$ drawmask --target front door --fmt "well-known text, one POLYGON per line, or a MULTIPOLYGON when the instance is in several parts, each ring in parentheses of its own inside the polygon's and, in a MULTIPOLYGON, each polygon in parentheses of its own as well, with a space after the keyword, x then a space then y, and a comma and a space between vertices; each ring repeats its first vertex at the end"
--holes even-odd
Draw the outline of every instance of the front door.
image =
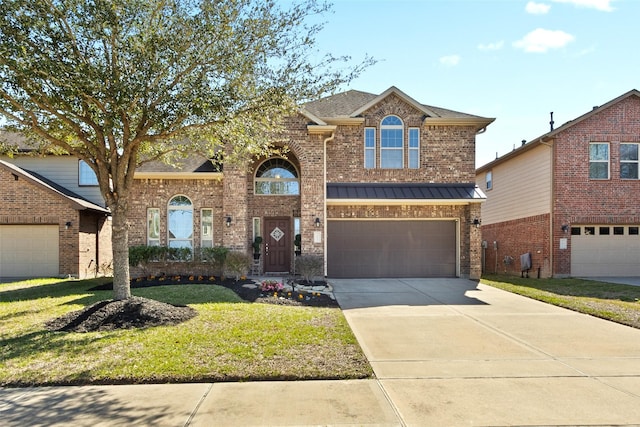
POLYGON ((264 267, 266 273, 282 273, 289 272, 291 260, 292 243, 291 228, 291 219, 286 216, 281 218, 265 218, 265 262, 264 267))

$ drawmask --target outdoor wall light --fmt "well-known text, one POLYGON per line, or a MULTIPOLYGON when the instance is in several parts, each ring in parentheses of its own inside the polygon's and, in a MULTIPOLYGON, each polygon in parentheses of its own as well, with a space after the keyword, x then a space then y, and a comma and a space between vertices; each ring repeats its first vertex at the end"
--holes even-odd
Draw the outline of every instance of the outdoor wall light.
POLYGON ((229 227, 230 227, 232 222, 232 218, 229 216, 227 216, 225 222, 226 226, 229 227))
POLYGON ((481 220, 477 218, 474 218, 473 222, 472 220, 472 224, 477 228, 480 227, 481 223, 481 220))
POLYGON ((67 230, 71 227, 72 223, 73 222, 69 221, 65 223, 65 229, 67 230))
POLYGON ((564 233, 568 233, 569 229, 569 225, 565 224, 564 223, 561 227, 561 229, 564 233))
POLYGON ((320 218, 318 217, 316 217, 314 223, 316 228, 320 227, 321 223, 320 218))

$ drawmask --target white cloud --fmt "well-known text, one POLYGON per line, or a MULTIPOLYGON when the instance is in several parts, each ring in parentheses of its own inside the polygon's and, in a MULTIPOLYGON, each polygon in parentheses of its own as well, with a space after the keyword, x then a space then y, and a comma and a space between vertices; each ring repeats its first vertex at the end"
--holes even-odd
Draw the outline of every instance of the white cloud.
POLYGON ((550 5, 542 3, 537 3, 533 1, 529 1, 526 6, 525 9, 527 13, 534 14, 544 14, 548 13, 551 7, 550 5))
POLYGON ((439 60, 441 64, 448 66, 455 66, 460 62, 461 58, 459 55, 448 55, 450 56, 445 56, 440 58, 439 60))
POLYGON ((544 53, 551 49, 561 48, 573 41, 576 38, 572 35, 560 30, 548 30, 539 28, 527 34, 520 40, 513 43, 514 47, 523 49, 525 52, 544 53))
POLYGON ((502 49, 504 45, 504 41, 501 41, 492 43, 484 44, 480 44, 478 45, 478 49, 482 51, 491 51, 498 50, 502 49))
POLYGON ((615 9, 610 4, 615 0, 550 0, 558 3, 567 3, 572 4, 578 7, 592 8, 597 10, 610 12, 615 9))

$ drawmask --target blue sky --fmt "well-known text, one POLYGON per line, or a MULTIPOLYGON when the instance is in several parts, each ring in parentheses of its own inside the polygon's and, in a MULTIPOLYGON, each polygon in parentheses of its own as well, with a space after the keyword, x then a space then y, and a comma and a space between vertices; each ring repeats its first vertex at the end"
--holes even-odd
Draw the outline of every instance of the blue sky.
POLYGON ((529 141, 549 131, 550 111, 554 112, 555 128, 633 89, 640 89, 640 33, 637 22, 640 12, 640 0, 630 0, 333 0, 333 13, 325 16, 327 23, 317 39, 318 50, 352 57, 354 61, 361 61, 367 53, 379 61, 348 87, 377 94, 394 85, 421 103, 497 119, 485 133, 477 136, 476 165, 481 166, 510 151, 524 139, 529 141))

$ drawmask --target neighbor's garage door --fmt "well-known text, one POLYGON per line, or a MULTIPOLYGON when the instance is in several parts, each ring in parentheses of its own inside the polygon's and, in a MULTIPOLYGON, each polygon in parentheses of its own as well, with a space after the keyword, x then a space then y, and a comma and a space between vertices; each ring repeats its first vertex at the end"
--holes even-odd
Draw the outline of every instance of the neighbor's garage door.
POLYGON ((581 226, 572 228, 571 245, 571 275, 578 277, 601 276, 640 276, 640 236, 638 232, 639 227, 635 226, 581 226))
POLYGON ((50 277, 59 275, 58 238, 59 226, 55 225, 0 225, 0 277, 50 277))
POLYGON ((330 220, 328 224, 327 247, 327 268, 329 277, 452 277, 456 276, 456 221, 406 220, 330 220))

